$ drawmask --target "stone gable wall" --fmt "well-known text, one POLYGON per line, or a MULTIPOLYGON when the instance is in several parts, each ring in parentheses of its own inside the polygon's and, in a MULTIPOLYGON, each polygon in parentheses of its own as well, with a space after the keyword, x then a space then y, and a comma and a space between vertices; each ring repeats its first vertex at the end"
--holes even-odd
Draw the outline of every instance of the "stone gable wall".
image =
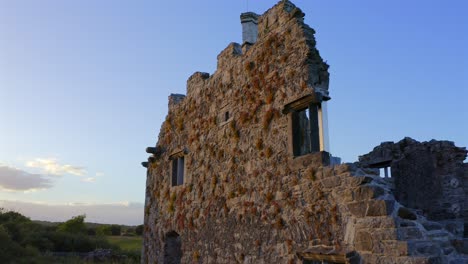
POLYGON ((392 186, 380 178, 374 169, 363 169, 355 165, 323 166, 325 153, 316 153, 294 158, 290 150, 291 117, 281 112, 285 105, 300 98, 317 93, 328 96, 328 65, 324 62, 315 46, 314 30, 303 23, 303 12, 288 1, 281 1, 259 18, 257 44, 241 46, 233 42, 218 55, 218 68, 213 75, 197 72, 187 80, 187 96, 173 95, 169 101, 169 112, 162 126, 153 156, 149 159, 147 175, 143 263, 164 263, 164 248, 171 244, 181 245, 182 263, 301 263, 302 256, 322 254, 348 257, 348 263, 425 263, 430 259, 427 255, 414 256, 408 243, 402 239, 407 226, 401 224, 421 218, 409 210, 405 215, 391 193, 392 186), (175 153, 185 153, 185 177, 183 185, 171 187, 171 156, 175 153))

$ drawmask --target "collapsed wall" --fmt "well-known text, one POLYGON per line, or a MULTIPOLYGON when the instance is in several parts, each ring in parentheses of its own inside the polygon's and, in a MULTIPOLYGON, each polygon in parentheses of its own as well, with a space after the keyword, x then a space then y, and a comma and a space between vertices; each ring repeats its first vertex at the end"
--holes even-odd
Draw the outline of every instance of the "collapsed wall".
POLYGON ((369 153, 359 157, 359 166, 367 168, 374 168, 390 170, 391 178, 385 177, 385 181, 395 198, 396 202, 402 204, 397 214, 399 219, 402 219, 399 230, 399 239, 407 241, 409 254, 417 256, 431 256, 440 263, 467 263, 468 243, 467 229, 468 217, 468 166, 464 161, 467 156, 466 148, 456 147, 453 142, 432 140, 428 142, 419 142, 408 137, 396 143, 392 142, 385 142, 376 147, 369 153))
POLYGON ((170 95, 169 100, 169 112, 162 126, 156 146, 146 150, 153 154, 144 165, 148 168, 147 175, 143 263, 314 263, 309 261, 328 261, 332 263, 427 263, 431 261, 457 260, 461 258, 450 242, 453 236, 449 233, 442 240, 449 244, 433 244, 430 235, 425 230, 420 231, 428 246, 415 246, 405 241, 413 234, 411 228, 427 218, 408 209, 394 199, 392 183, 379 177, 375 169, 357 164, 330 165, 331 155, 327 152, 325 112, 326 101, 330 99, 328 89, 329 80, 328 65, 324 62, 315 46, 314 30, 303 22, 304 13, 288 1, 282 1, 261 16, 250 13, 242 17, 244 23, 254 23, 245 26, 246 41, 241 45, 232 42, 218 57, 218 67, 213 75, 197 72, 187 80, 187 95, 170 95), (257 39, 251 32, 257 30, 257 39))
POLYGON ((359 160, 362 166, 375 168, 384 167, 390 168, 395 187, 394 193, 397 200, 404 205, 411 208, 417 209, 430 220, 454 222, 468 215, 468 208, 463 205, 466 200, 466 190, 464 190, 464 174, 465 168, 463 162, 467 155, 466 149, 457 147, 451 141, 439 141, 419 142, 410 138, 405 138, 398 143, 384 142, 368 154, 361 156, 359 160))

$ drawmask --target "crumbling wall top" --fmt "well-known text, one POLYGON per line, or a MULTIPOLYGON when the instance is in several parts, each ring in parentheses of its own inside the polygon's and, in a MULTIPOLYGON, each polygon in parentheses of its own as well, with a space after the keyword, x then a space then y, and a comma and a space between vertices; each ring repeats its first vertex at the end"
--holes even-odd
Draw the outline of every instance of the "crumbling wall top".
POLYGON ((426 142, 419 142, 408 137, 396 143, 385 142, 374 148, 372 152, 359 157, 360 164, 365 167, 390 169, 395 187, 394 195, 399 202, 410 208, 421 210, 423 214, 432 220, 442 221, 443 220, 460 219, 468 212, 464 202, 468 194, 463 187, 465 180, 462 172, 467 152, 466 148, 456 147, 454 142, 433 140, 426 142))
POLYGON ((182 94, 170 94, 169 98, 168 103, 169 112, 173 111, 174 107, 176 106, 184 100, 186 96, 182 94))
POLYGON ((233 59, 242 55, 242 49, 240 44, 233 42, 232 41, 217 57, 218 62, 217 67, 219 69, 223 69, 230 65, 233 59))
POLYGON ((446 159, 451 159, 449 160, 461 165, 467 156, 467 150, 463 147, 456 147, 453 141, 441 141, 433 140, 426 142, 420 142, 409 137, 407 137, 396 143, 390 141, 388 142, 384 142, 377 146, 369 153, 359 157, 359 162, 366 167, 383 167, 386 163, 390 164, 392 161, 400 159, 404 157, 406 153, 419 149, 426 149, 431 152, 444 153, 440 158, 446 157, 446 159))

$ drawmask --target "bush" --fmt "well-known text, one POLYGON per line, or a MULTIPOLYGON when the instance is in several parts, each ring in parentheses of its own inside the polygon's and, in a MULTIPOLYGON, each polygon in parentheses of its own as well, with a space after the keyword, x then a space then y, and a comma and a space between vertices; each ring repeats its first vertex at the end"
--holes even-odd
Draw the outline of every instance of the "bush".
POLYGON ((116 225, 114 224, 110 226, 111 234, 114 236, 120 236, 121 234, 121 227, 120 225, 116 225))
POLYGON ((54 245, 53 241, 50 240, 51 234, 54 232, 52 231, 41 230, 41 231, 30 233, 25 242, 26 245, 30 245, 36 248, 41 252, 52 251, 54 250, 54 245))
POLYGON ((89 227, 87 230, 88 237, 89 236, 96 236, 97 232, 96 233, 96 228, 92 227, 89 227))
POLYGON ((54 246, 53 251, 64 252, 89 252, 99 248, 106 248, 110 249, 115 247, 111 246, 104 237, 90 237, 86 235, 80 234, 72 234, 64 232, 54 232, 56 233, 51 233, 49 238, 52 242, 54 246))
POLYGON ((143 234, 144 227, 142 226, 144 225, 138 225, 135 229, 135 233, 140 236, 143 234))
POLYGON ((62 232, 72 233, 79 234, 85 234, 87 233, 87 229, 84 220, 86 216, 84 215, 78 215, 80 216, 76 216, 69 220, 63 223, 58 226, 57 231, 62 232))
POLYGON ((96 228, 96 234, 99 236, 108 236, 112 235, 111 229, 109 225, 101 225, 96 228))
MULTIPOLYGON (((33 258, 38 256, 38 249, 32 249, 29 245, 25 248, 21 247, 16 241, 12 240, 8 233, 7 229, 0 224, 0 260, 2 260, 2 263, 10 263, 15 261, 15 264, 19 260, 33 258)), ((18 262, 22 264, 22 261, 18 262)))
MULTIPOLYGON (((121 254, 126 252, 119 249, 119 246, 110 244, 104 236, 89 236, 87 235, 90 230, 98 231, 100 227, 87 229, 84 223, 84 215, 75 217, 57 226, 46 226, 36 223, 16 212, 4 212, 0 207, 0 263, 15 263, 19 264, 44 263, 83 263, 79 258, 75 262, 68 258, 64 258, 43 256, 42 254, 48 251, 63 252, 89 252, 100 248, 107 249, 111 249, 121 254)), ((105 232, 111 234, 111 230, 113 226, 114 235, 121 232, 121 225, 107 225, 101 227, 105 232)), ((139 252, 129 252, 129 259, 134 260, 138 260, 139 256, 139 252)))

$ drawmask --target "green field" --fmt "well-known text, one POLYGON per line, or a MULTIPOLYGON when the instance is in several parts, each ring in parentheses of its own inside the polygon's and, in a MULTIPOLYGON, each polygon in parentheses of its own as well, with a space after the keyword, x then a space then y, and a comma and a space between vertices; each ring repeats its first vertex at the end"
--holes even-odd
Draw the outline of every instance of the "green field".
POLYGON ((140 253, 142 248, 142 243, 143 241, 141 236, 106 236, 107 240, 112 244, 118 246, 121 250, 126 251, 134 252, 136 253, 140 253))

